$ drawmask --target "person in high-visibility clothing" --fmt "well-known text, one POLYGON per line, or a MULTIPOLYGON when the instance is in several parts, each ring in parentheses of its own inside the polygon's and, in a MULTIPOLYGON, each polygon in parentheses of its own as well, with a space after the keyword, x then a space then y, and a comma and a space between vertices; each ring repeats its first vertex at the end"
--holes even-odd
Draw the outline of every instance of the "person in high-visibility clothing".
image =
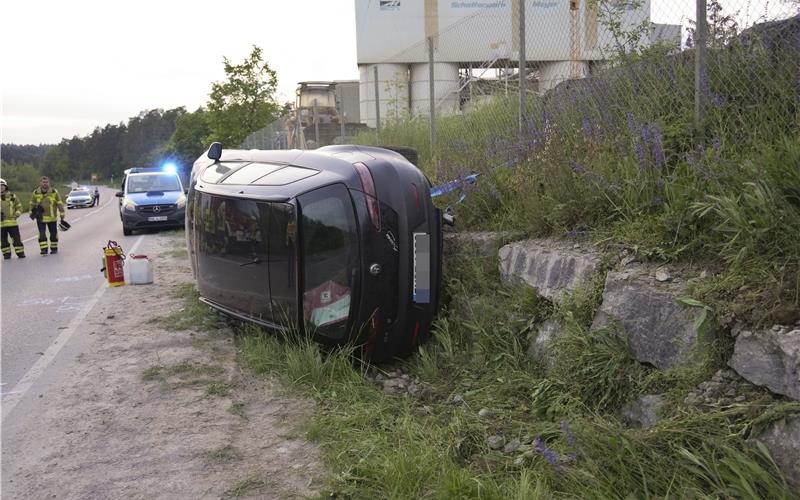
POLYGON ((9 190, 5 180, 0 179, 0 199, 1 203, 0 216, 0 227, 3 258, 7 260, 11 258, 12 254, 11 242, 9 242, 9 236, 13 243, 13 248, 18 258, 25 258, 24 247, 18 226, 17 219, 21 214, 22 205, 14 193, 9 190))
POLYGON ((33 193, 30 202, 31 216, 36 219, 39 232, 39 237, 38 239, 41 255, 48 255, 48 250, 47 231, 49 231, 49 249, 51 254, 56 254, 58 251, 58 235, 57 218, 56 209, 62 222, 65 218, 65 209, 58 191, 54 188, 50 186, 49 180, 46 176, 41 178, 40 185, 33 193))

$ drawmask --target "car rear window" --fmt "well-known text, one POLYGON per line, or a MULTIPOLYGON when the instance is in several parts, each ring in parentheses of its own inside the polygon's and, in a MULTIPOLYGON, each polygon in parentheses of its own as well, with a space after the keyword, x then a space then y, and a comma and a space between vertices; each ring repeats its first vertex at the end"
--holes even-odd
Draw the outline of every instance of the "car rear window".
POLYGON ((69 194, 69 196, 89 196, 89 192, 87 191, 79 191, 75 190, 77 191, 71 191, 69 194))
POLYGON ((351 299, 358 275, 358 242, 354 211, 347 189, 343 185, 337 184, 313 191, 298 198, 301 214, 301 253, 303 276, 303 318, 310 329, 330 338, 341 339, 346 334, 352 303, 351 299))

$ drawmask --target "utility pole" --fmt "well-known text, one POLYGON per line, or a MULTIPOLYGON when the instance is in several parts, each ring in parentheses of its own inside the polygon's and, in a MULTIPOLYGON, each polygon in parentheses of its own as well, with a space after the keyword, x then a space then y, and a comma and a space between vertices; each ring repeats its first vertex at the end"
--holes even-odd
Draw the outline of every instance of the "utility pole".
POLYGON ((429 105, 430 127, 430 144, 431 152, 434 153, 436 146, 435 110, 435 89, 434 54, 434 49, 433 36, 428 37, 428 51, 429 73, 429 105))
POLYGON ((380 133, 380 105, 379 92, 378 71, 378 67, 376 64, 374 67, 374 83, 375 105, 376 127, 376 134, 379 135, 380 133))
POLYGON ((523 136, 525 128, 526 102, 527 67, 526 48, 526 37, 525 26, 526 28, 525 0, 518 0, 519 10, 518 16, 519 26, 519 44, 518 48, 519 56, 519 113, 518 111, 519 118, 518 129, 520 137, 523 136))
POLYGON ((695 132, 700 139, 704 136, 704 126, 708 95, 707 96, 709 86, 707 64, 707 43, 708 35, 707 12, 707 0, 696 0, 696 28, 694 44, 695 44, 695 101, 694 105, 695 125, 695 132))

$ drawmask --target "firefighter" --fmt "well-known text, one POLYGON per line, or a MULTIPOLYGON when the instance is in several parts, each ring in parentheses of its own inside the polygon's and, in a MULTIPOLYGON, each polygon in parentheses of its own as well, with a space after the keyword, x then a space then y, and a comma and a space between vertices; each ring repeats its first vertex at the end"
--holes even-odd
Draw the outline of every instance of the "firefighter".
POLYGON ((30 203, 31 217, 36 219, 39 232, 39 237, 38 239, 41 255, 48 255, 48 250, 47 231, 49 231, 50 240, 49 247, 51 255, 58 253, 58 246, 57 209, 62 223, 65 218, 65 210, 58 191, 50 185, 48 177, 45 176, 41 178, 40 185, 33 193, 30 203))
POLYGON ((14 250, 18 258, 25 258, 24 248, 17 221, 17 219, 21 214, 22 206, 15 194, 8 190, 8 186, 5 180, 0 179, 0 189, 1 207, 0 214, 0 229, 2 241, 2 250, 3 258, 7 260, 11 258, 12 252, 9 236, 13 242, 14 250))

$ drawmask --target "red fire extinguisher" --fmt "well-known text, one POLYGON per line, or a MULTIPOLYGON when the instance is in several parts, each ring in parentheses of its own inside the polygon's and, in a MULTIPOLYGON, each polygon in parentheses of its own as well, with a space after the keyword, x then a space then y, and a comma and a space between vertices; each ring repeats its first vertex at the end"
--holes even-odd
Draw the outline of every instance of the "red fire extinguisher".
POLYGON ((115 287, 125 285, 124 273, 123 269, 124 265, 125 255, 121 246, 116 241, 109 241, 106 247, 103 248, 103 268, 101 269, 108 281, 110 287, 115 287))

